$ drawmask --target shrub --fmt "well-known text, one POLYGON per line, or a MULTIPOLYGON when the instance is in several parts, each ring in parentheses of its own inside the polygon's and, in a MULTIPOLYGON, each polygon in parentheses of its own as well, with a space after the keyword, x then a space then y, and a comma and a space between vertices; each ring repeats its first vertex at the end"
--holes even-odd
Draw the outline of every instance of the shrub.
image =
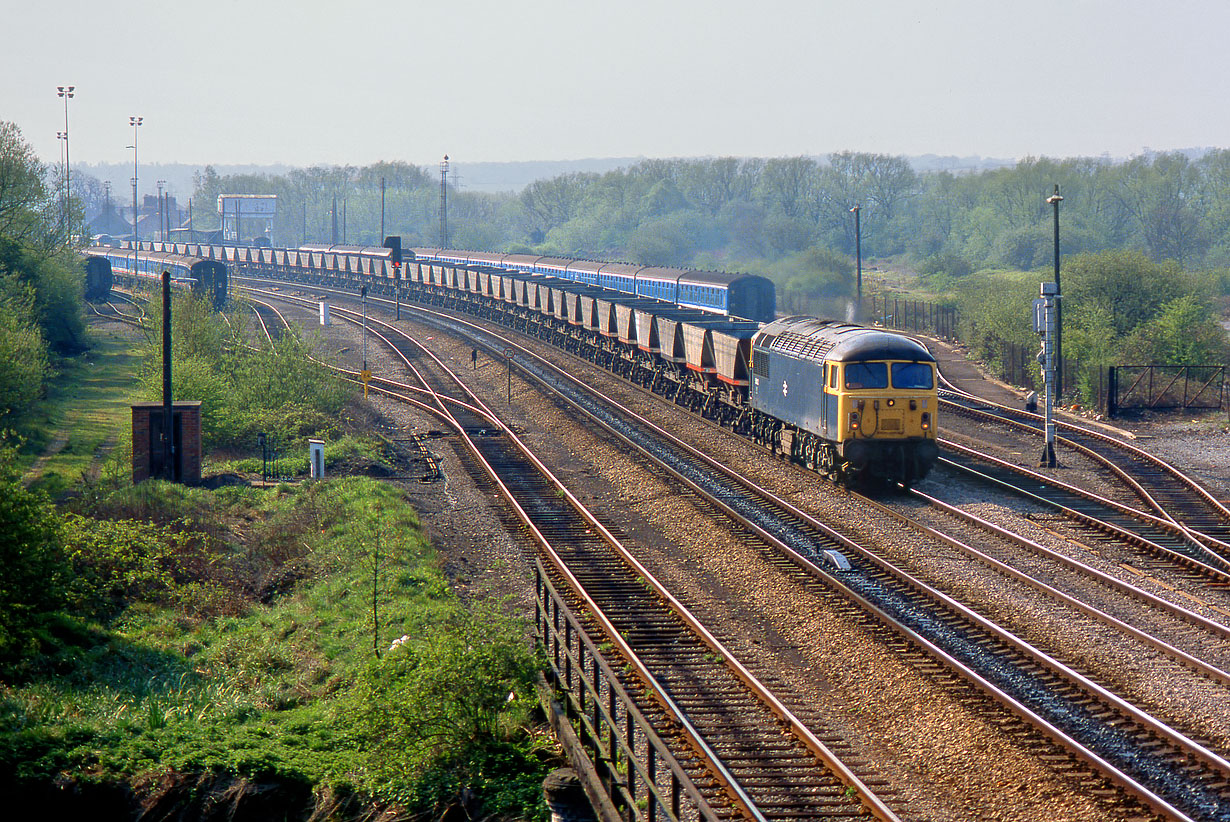
POLYGON ((368 666, 355 690, 357 726, 370 756, 369 766, 377 791, 396 799, 430 807, 438 804, 465 787, 473 789, 492 780, 494 769, 522 770, 530 752, 513 753, 508 743, 515 731, 526 723, 536 702, 534 687, 537 663, 521 626, 492 607, 458 610, 447 622, 428 627, 368 666), (498 750, 520 763, 513 768, 499 762, 498 750))
POLYGON ((0 666, 13 661, 31 650, 35 642, 35 630, 43 615, 59 606, 63 600, 63 589, 67 568, 62 542, 61 520, 44 494, 26 489, 20 482, 12 449, 0 447, 0 666))

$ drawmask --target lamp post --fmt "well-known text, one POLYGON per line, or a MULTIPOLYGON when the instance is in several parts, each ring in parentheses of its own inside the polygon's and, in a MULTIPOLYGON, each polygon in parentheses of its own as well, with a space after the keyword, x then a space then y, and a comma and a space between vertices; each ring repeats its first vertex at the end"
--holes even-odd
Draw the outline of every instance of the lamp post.
POLYGON ((440 164, 441 182, 440 219, 441 248, 447 248, 449 243, 447 221, 447 179, 449 168, 449 156, 445 154, 440 164))
MULTIPOLYGON (((59 149, 62 176, 65 172, 65 147, 64 142, 66 137, 65 132, 57 131, 57 138, 59 149)), ((67 222, 68 206, 68 190, 66 184, 62 194, 62 205, 66 223, 67 222)))
POLYGON ((856 285, 857 291, 855 317, 856 322, 861 318, 862 278, 861 237, 861 222, 860 217, 861 205, 857 204, 849 210, 855 215, 856 249, 856 285))
POLYGON ((64 100, 65 120, 65 128, 63 133, 64 145, 65 179, 65 196, 66 210, 71 204, 71 199, 69 141, 69 129, 68 102, 74 95, 75 86, 57 86, 57 95, 64 100))
POLYGON ((134 152, 134 174, 132 179, 133 189, 133 231, 134 243, 139 243, 139 221, 138 198, 138 128, 142 125, 143 117, 130 116, 130 124, 134 130, 134 141, 131 147, 134 152))
POLYGON ((1055 397, 1062 397, 1063 388, 1062 341, 1062 292, 1060 278, 1059 204, 1064 199, 1059 193, 1059 184, 1054 184, 1053 194, 1045 201, 1053 206, 1054 240, 1054 273, 1055 295, 1054 349, 1055 397))
POLYGON ((159 240, 165 242, 164 223, 164 213, 162 195, 163 186, 166 184, 166 180, 157 180, 156 182, 158 193, 158 203, 159 225, 158 232, 159 240))

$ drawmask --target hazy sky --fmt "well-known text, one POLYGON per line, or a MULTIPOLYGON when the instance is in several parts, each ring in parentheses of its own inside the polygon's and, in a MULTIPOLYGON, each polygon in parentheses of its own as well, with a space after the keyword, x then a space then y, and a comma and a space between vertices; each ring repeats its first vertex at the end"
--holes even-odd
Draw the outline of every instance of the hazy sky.
POLYGON ((363 164, 385 159, 433 165, 445 152, 461 162, 651 156, 823 154, 838 150, 1001 157, 1137 154, 1145 148, 1230 147, 1230 4, 1224 0, 946 0, 754 0, 615 0, 503 0, 207 0, 200 2, 137 0, 3 0, 4 46, 0 51, 0 119, 15 121, 43 159, 55 161, 64 114, 56 85, 77 86, 69 113, 73 162, 131 162, 129 115, 141 115, 140 162, 363 164))

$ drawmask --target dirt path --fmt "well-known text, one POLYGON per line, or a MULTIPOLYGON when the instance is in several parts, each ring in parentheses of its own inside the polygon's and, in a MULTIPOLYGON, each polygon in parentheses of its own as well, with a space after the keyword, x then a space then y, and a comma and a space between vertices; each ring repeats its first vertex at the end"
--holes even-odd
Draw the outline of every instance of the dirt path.
POLYGON ((69 440, 67 435, 57 431, 56 436, 25 474, 22 479, 22 484, 27 487, 40 478, 43 474, 50 459, 59 454, 66 446, 69 440))

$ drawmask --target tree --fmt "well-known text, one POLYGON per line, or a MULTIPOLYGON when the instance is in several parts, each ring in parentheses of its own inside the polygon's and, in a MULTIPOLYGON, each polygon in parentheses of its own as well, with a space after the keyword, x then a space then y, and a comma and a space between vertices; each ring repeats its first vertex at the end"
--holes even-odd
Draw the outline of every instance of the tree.
POLYGON ((1198 168, 1182 153, 1173 152, 1132 159, 1120 172, 1116 194, 1124 208, 1133 218, 1151 257, 1156 260, 1174 259, 1182 266, 1204 254, 1211 242, 1204 219, 1203 180, 1198 168))
POLYGON ((535 659, 516 623, 491 607, 476 606, 471 609, 458 608, 446 623, 427 627, 420 636, 411 637, 370 667, 357 687, 358 711, 354 720, 372 755, 371 766, 393 781, 412 780, 429 767, 446 760, 464 761, 466 752, 502 736, 508 720, 518 721, 527 707, 536 704, 534 693, 535 659))
POLYGON ((69 218, 60 198, 44 184, 45 166, 37 160, 15 124, 0 121, 0 313, 0 413, 25 409, 40 393, 49 374, 47 344, 59 354, 70 354, 82 349, 83 326, 81 316, 83 276, 75 253, 65 248, 69 218))
POLYGON ((56 243, 47 241, 62 237, 60 231, 49 231, 48 220, 55 198, 44 183, 47 167, 36 158, 32 147, 23 138, 20 129, 13 123, 0 120, 0 236, 15 242, 34 244, 47 249, 56 243))
POLYGON ((1153 319, 1163 305, 1183 295, 1189 287, 1177 263, 1170 261, 1160 263, 1154 262, 1140 252, 1114 251, 1095 254, 1076 255, 1064 263, 1063 296, 1065 328, 1069 323, 1081 324, 1087 312, 1096 312, 1105 317, 1116 337, 1122 337, 1140 325, 1153 319))
POLYGON ((1225 362, 1230 351, 1226 332, 1214 318, 1208 304, 1195 295, 1185 294, 1164 304, 1153 319, 1137 328, 1123 343, 1124 361, 1130 360, 1155 364, 1194 365, 1219 365, 1225 362))
POLYGON ((579 214, 581 204, 588 188, 596 182, 597 174, 572 173, 545 180, 538 180, 526 187, 521 194, 521 201, 526 210, 535 218, 538 228, 545 233, 554 227, 564 224, 579 214))

